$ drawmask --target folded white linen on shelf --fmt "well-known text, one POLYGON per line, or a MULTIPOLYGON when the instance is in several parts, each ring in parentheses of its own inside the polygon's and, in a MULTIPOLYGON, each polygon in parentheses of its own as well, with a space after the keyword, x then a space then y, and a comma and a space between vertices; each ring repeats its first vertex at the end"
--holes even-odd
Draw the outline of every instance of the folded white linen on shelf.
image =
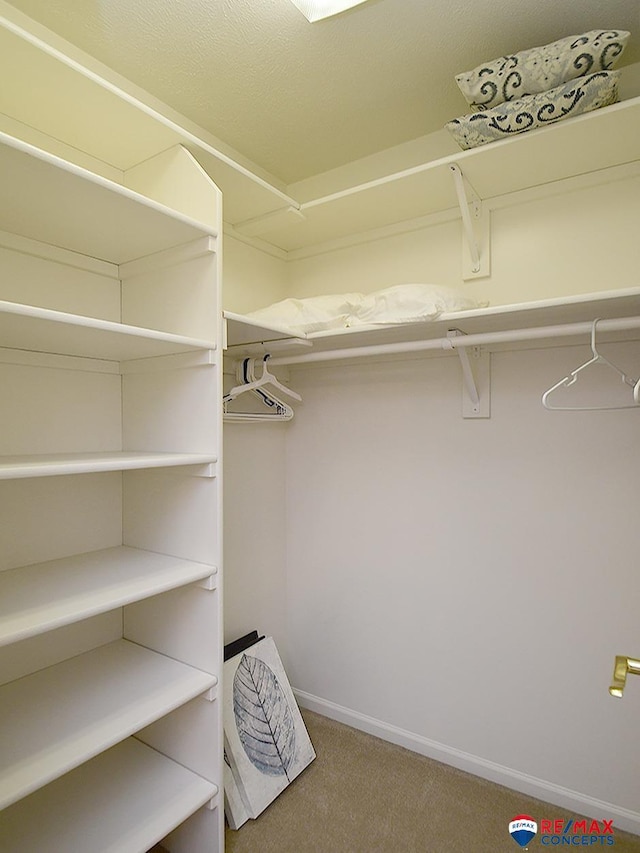
POLYGON ((369 294, 353 293, 326 295, 299 299, 289 298, 250 313, 246 316, 253 320, 269 325, 289 328, 298 334, 352 328, 368 325, 399 324, 434 320, 442 314, 485 307, 486 305, 454 288, 446 286, 422 283, 411 283, 392 286, 369 294))
POLYGON ((484 307, 479 301, 451 287, 429 284, 411 283, 394 286, 374 292, 363 297, 357 313, 357 323, 361 325, 407 323, 434 320, 442 314, 484 307))
POLYGON ((267 325, 282 326, 304 334, 319 331, 349 327, 355 318, 358 307, 363 297, 363 293, 345 293, 319 296, 299 299, 295 298, 288 298, 248 314, 248 318, 267 325))

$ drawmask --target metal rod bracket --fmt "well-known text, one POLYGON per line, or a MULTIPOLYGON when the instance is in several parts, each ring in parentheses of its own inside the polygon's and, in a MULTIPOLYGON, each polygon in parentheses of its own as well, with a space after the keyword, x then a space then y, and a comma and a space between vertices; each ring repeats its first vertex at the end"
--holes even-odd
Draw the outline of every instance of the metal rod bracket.
POLYGON ((490 275, 490 217, 489 212, 478 195, 465 177, 457 164, 450 164, 449 168, 453 178, 458 204, 461 212, 463 237, 462 250, 462 271, 464 280, 486 277, 490 275))
POLYGON ((450 348, 456 350, 460 360, 463 381, 462 392, 462 414, 464 418, 490 418, 490 354, 478 347, 455 346, 455 339, 465 336, 458 328, 447 331, 447 338, 450 348))

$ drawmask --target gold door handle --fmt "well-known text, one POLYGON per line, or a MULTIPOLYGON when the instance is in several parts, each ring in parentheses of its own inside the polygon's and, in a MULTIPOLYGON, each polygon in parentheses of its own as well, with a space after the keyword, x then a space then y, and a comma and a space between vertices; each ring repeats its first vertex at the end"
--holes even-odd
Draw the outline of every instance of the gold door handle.
POLYGON ((609 688, 610 694, 615 697, 622 698, 624 689, 626 684, 626 678, 628 673, 640 675, 640 660, 623 656, 616 656, 615 661, 613 678, 613 682, 609 688))

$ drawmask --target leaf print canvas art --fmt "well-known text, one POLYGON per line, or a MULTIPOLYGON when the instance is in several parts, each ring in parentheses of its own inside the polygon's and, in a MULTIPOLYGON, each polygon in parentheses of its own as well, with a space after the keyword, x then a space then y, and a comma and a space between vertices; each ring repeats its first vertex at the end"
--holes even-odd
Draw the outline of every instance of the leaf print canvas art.
POLYGON ((235 722, 239 737, 246 754, 254 766, 263 773, 272 776, 284 776, 291 782, 289 775, 296 754, 296 735, 293 714, 280 682, 271 668, 259 658, 243 653, 234 677, 233 690, 233 703, 235 722))
POLYGON ((246 812, 251 817, 256 818, 275 798, 316 756, 273 639, 267 637, 225 663, 224 711, 225 745, 226 756, 246 812))

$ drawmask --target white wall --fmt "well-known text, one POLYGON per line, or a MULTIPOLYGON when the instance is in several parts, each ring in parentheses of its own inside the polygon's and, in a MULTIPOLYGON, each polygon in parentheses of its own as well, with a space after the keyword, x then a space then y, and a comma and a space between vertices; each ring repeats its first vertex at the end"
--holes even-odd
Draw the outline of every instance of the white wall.
POLYGON ((223 309, 238 313, 247 313, 285 298, 287 292, 288 273, 285 261, 261 251, 229 234, 224 235, 224 274, 223 309))
POLYGON ((224 427, 224 453, 225 475, 224 512, 225 642, 229 642, 255 629, 260 632, 274 637, 284 659, 287 651, 286 633, 285 498, 285 442, 288 423, 264 424, 226 423, 224 427))
MULTIPOLYGON (((460 365, 451 357, 291 369, 288 383, 304 396, 290 425, 230 427, 225 429, 226 609, 228 639, 254 627, 275 635, 293 684, 320 710, 513 787, 598 818, 615 816, 618 825, 640 833, 637 722, 640 684, 631 683, 622 702, 607 693, 616 654, 640 655, 637 607, 639 587, 633 536, 638 504, 638 412, 550 413, 539 404, 542 392, 590 355, 586 340, 572 347, 493 353, 492 419, 462 420, 460 365)), ((461 236, 459 220, 289 261, 273 279, 274 259, 263 254, 266 280, 299 296, 359 289, 366 291, 408 281, 431 281, 464 287, 495 304, 639 286, 640 248, 635 231, 640 207, 638 167, 623 167, 595 187, 585 180, 492 202, 492 277, 467 284, 460 279, 461 236)), ((640 345, 623 343, 605 351, 640 375, 640 345)), ((267 293, 244 277, 237 293, 257 308, 267 293)), ((235 267, 260 271, 260 252, 235 267)))
MULTIPOLYGON (((539 403, 542 392, 590 355, 585 346, 492 354, 492 419, 462 420, 460 365, 451 357, 292 371, 290 383, 304 395, 287 439, 287 612, 290 677, 296 688, 321 700, 319 708, 334 714, 332 703, 351 712, 344 717, 358 726, 374 718, 383 737, 397 727, 410 735, 408 743, 447 760, 457 749, 468 755, 467 768, 483 773, 482 761, 501 765, 523 778, 499 780, 517 785, 530 776, 637 813, 639 792, 640 745, 636 736, 640 685, 631 683, 622 702, 608 696, 615 654, 640 654, 637 602, 640 590, 634 535, 640 491, 639 412, 550 413, 539 403)), ((631 372, 640 373, 640 344, 624 344, 606 350, 631 372)), ((558 792, 542 786, 537 795, 552 801, 558 792)))

